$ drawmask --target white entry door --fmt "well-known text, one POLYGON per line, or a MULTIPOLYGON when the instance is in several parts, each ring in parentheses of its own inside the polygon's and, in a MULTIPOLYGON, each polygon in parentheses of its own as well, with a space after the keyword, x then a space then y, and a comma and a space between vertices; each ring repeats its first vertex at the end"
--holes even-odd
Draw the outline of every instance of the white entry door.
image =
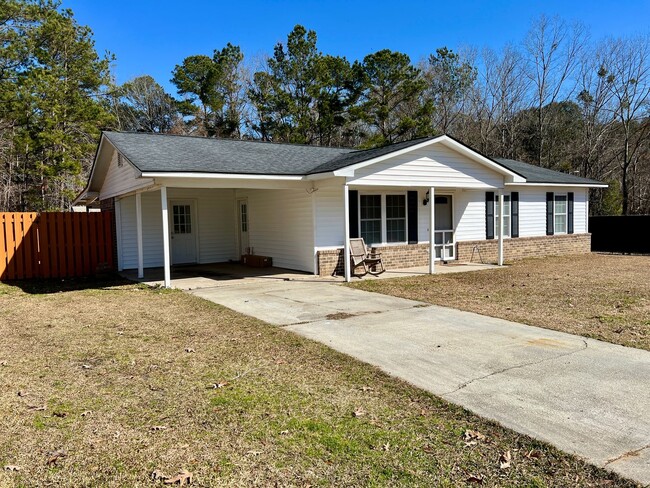
POLYGON ((238 221, 239 245, 240 255, 250 254, 249 233, 249 222, 248 199, 238 199, 238 221))
POLYGON ((448 260, 455 260, 454 251, 453 210, 453 203, 451 195, 435 195, 435 255, 437 259, 448 260))
POLYGON ((195 218, 194 203, 191 201, 171 201, 171 226, 170 224, 171 236, 172 264, 176 264, 197 263, 196 237, 197 231, 195 218))

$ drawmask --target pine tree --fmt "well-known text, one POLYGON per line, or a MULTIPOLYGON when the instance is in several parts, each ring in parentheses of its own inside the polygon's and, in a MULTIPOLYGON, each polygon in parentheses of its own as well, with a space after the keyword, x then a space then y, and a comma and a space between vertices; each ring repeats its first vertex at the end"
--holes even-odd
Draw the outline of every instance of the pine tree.
POLYGON ((10 33, 8 42, 3 44, 0 59, 1 72, 0 97, 4 103, 0 113, 0 121, 11 126, 12 159, 20 161, 19 168, 12 168, 11 185, 16 189, 12 201, 5 204, 10 208, 37 210, 66 208, 82 184, 82 172, 89 167, 101 126, 110 125, 111 117, 102 98, 102 90, 108 82, 110 56, 100 57, 95 50, 90 29, 77 23, 71 10, 60 10, 58 2, 38 2, 34 0, 4 0, 2 12, 10 12, 11 16, 5 26, 10 33))

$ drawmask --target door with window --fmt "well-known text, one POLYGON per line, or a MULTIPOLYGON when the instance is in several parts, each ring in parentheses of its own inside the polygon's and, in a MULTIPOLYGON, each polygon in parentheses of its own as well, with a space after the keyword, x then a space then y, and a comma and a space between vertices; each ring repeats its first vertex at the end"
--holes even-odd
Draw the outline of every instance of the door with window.
POLYGON ((184 264, 197 262, 197 243, 196 239, 197 233, 195 217, 194 204, 192 201, 171 201, 171 223, 170 227, 171 233, 171 238, 172 264, 184 264))
POLYGON ((238 220, 239 242, 240 255, 250 254, 249 233, 249 218, 248 199, 238 199, 238 220))
POLYGON ((454 248, 453 213, 452 195, 442 195, 440 196, 435 196, 434 208, 435 216, 435 258, 444 260, 455 259, 454 248))

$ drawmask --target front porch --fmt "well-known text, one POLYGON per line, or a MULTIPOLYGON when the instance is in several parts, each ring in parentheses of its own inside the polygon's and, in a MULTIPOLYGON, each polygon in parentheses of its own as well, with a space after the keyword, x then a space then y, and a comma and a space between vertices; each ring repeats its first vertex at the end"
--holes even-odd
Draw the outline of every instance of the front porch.
MULTIPOLYGON (((476 222, 484 222, 483 191, 466 188, 448 188, 444 189, 392 187, 365 188, 360 185, 350 186, 337 181, 328 185, 292 188, 247 188, 153 187, 121 198, 116 203, 118 260, 121 270, 138 270, 131 273, 152 283, 159 282, 158 273, 163 271, 163 286, 196 287, 196 283, 174 285, 170 282, 184 279, 180 270, 190 269, 186 265, 201 265, 196 269, 208 269, 203 277, 192 275, 192 279, 208 279, 207 286, 214 286, 214 281, 222 282, 247 276, 280 279, 291 269, 291 278, 354 280, 351 268, 345 269, 350 237, 367 237, 374 227, 375 240, 366 239, 372 249, 380 251, 386 268, 386 277, 433 272, 448 269, 443 264, 458 262, 458 242, 472 237, 477 238, 485 232, 476 222), (236 263, 243 254, 269 256, 279 271, 245 269, 244 273, 228 264, 221 264, 211 271, 206 267, 216 263, 236 263), (373 201, 380 202, 380 214, 374 220, 364 213, 365 204, 373 201)), ((496 247, 498 264, 503 262, 502 240, 497 232, 496 247)), ((479 255, 463 261, 485 262, 479 255)), ((500 219, 495 222, 498 232, 500 227, 500 219)))
MULTIPOLYGON (((265 268, 253 268, 237 263, 217 263, 207 264, 171 266, 170 287, 183 290, 192 290, 242 284, 242 283, 296 281, 319 283, 345 283, 345 276, 316 276, 310 273, 289 270, 275 267, 265 268)), ((120 273, 125 278, 152 286, 165 286, 165 275, 163 267, 148 268, 144 277, 138 278, 137 270, 133 269, 125 270, 120 273)), ((429 266, 419 266, 415 267, 393 268, 378 276, 368 275, 364 276, 363 280, 372 280, 424 275, 429 274, 429 266)), ((477 271, 499 267, 491 264, 465 263, 439 264, 436 268, 436 273, 440 274, 477 271)))

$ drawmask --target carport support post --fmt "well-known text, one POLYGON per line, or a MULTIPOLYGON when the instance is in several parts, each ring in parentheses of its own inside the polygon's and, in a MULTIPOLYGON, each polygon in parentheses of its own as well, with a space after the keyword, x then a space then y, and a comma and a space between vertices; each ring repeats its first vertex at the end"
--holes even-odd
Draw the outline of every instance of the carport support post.
POLYGON ((429 253, 429 274, 434 274, 435 268, 435 196, 434 187, 430 187, 429 192, 429 240, 430 244, 429 253))
POLYGON ((170 241, 169 226, 168 213, 167 190, 166 186, 162 186, 160 191, 161 191, 162 222, 163 242, 164 268, 164 288, 171 288, 170 256, 170 241))
POLYGON ((344 238, 343 257, 344 269, 345 281, 349 282, 351 278, 350 261, 350 252, 349 245, 350 233, 349 210, 349 188, 346 183, 344 186, 344 220, 345 224, 344 228, 344 238))
POLYGON ((499 216, 498 223, 498 265, 502 267, 504 260, 503 238, 504 234, 504 194, 502 190, 499 190, 498 193, 499 216))
POLYGON ((143 264, 143 245, 142 222, 142 201, 141 199, 142 195, 139 191, 135 196, 136 202, 136 217, 137 239, 138 267, 138 278, 141 279, 144 277, 143 264))

